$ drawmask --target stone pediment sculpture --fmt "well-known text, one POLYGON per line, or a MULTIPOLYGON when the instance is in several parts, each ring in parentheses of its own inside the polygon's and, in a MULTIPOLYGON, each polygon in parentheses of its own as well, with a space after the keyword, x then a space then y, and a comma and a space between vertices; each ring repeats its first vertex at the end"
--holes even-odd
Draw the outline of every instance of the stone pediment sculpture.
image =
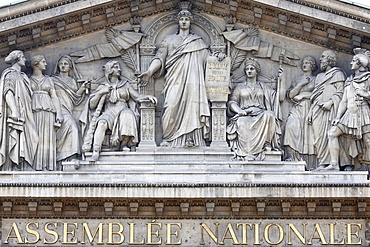
POLYGON ((264 160, 265 151, 271 151, 271 149, 280 149, 280 139, 281 131, 277 112, 275 111, 276 97, 276 91, 260 82, 257 77, 261 71, 261 67, 257 60, 251 58, 247 58, 244 64, 247 77, 246 82, 237 84, 231 95, 228 105, 228 109, 232 115, 230 123, 227 129, 227 133, 231 148, 235 154, 235 159, 240 160, 248 159, 249 160, 264 160))
MULTIPOLYGON (((346 95, 351 81, 366 80, 368 65, 365 58, 368 50, 356 49, 362 67, 355 70, 355 76, 347 77, 342 69, 338 67, 335 51, 325 50, 320 58, 310 55, 303 56, 300 50, 275 44, 270 40, 263 40, 258 27, 237 25, 235 18, 216 19, 191 9, 190 2, 180 2, 178 11, 172 11, 149 22, 139 18, 131 18, 131 30, 112 27, 105 31, 106 41, 84 47, 76 47, 68 54, 63 55, 56 61, 53 75, 46 75, 46 59, 37 57, 32 60, 34 74, 29 77, 19 71, 23 64, 20 51, 14 52, 6 61, 13 66, 3 72, 3 114, 8 116, 2 127, 12 139, 4 136, 2 140, 4 148, 2 153, 3 169, 60 170, 65 162, 103 162, 125 150, 168 151, 173 147, 185 153, 210 150, 227 154, 222 158, 228 160, 233 156, 236 161, 258 161, 269 160, 268 155, 275 153, 273 160, 280 162, 284 150, 284 162, 306 162, 306 170, 332 170, 336 163, 345 168, 354 158, 360 163, 366 160, 367 130, 364 109, 353 110, 364 122, 351 125, 356 131, 357 141, 342 141, 354 132, 346 130, 348 123, 343 124, 346 113, 346 95), (38 144, 26 151, 17 143, 27 137, 38 144), (336 153, 338 146, 343 147, 348 145, 349 152, 339 157, 336 153), (320 61, 321 73, 314 73, 315 59, 320 61), (32 98, 29 110, 18 109, 20 105, 27 108, 27 94, 32 98), (22 87, 24 97, 16 97, 18 84, 22 87), (296 62, 302 55, 301 76, 296 62), (359 79, 356 75, 360 69, 364 76, 359 79), (85 68, 82 76, 78 67, 85 68)), ((366 93, 360 91, 359 95, 365 103, 366 93)), ((366 92, 367 87, 365 82, 362 89, 366 92)))
POLYGON ((80 57, 75 61, 77 63, 88 62, 108 57, 109 58, 113 58, 118 57, 125 53, 130 48, 139 43, 143 35, 142 33, 123 31, 121 31, 111 28, 107 29, 105 33, 107 38, 108 43, 100 44, 96 45, 80 51, 73 53, 69 55, 76 57, 80 57))
POLYGON ((111 136, 110 140, 113 146, 120 148, 127 146, 134 151, 139 140, 138 131, 138 113, 134 102, 145 100, 149 100, 155 104, 157 100, 152 96, 139 94, 127 80, 122 80, 120 76, 121 74, 121 69, 118 61, 113 60, 105 64, 103 68, 105 75, 105 79, 104 84, 99 85, 95 92, 89 98, 86 105, 86 109, 82 114, 80 120, 83 126, 82 132, 84 138, 83 151, 90 151, 92 145, 93 153, 89 161, 98 161, 106 131, 111 130, 111 136))

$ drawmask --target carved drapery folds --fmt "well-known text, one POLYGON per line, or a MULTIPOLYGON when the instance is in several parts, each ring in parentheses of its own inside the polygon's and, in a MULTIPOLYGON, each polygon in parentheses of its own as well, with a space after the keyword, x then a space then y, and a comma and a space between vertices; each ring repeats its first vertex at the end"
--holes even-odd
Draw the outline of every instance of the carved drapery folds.
MULTIPOLYGON (((100 153, 106 153, 123 152, 128 148, 132 151, 141 150, 155 150, 168 147, 221 150, 229 152, 237 160, 265 160, 268 155, 275 155, 276 161, 305 161, 307 170, 317 169, 321 171, 344 169, 350 170, 368 162, 368 107, 369 78, 368 73, 369 51, 357 48, 355 57, 351 64, 354 75, 348 76, 337 66, 334 51, 323 51, 321 58, 320 73, 313 73, 313 64, 320 58, 316 55, 303 58, 301 68, 304 75, 292 77, 300 72, 297 65, 302 53, 283 43, 276 44, 272 39, 266 39, 255 26, 241 27, 234 16, 228 16, 221 20, 199 12, 199 5, 193 12, 189 3, 181 2, 178 11, 168 13, 150 23, 142 17, 136 16, 130 18, 131 30, 110 27, 105 31, 106 41, 82 48, 78 43, 71 53, 63 55, 56 65, 59 71, 44 77, 40 74, 30 78, 20 72, 16 62, 9 64, 18 69, 10 68, 3 72, 2 113, 7 119, 3 120, 2 157, 2 170, 59 170, 63 162, 78 160, 96 162, 100 160, 100 153), (25 132, 32 130, 34 118, 38 118, 37 125, 45 118, 36 115, 43 111, 51 113, 50 117, 57 122, 49 132, 57 135, 57 141, 53 136, 47 141, 57 157, 49 164, 34 164, 34 154, 46 147, 40 140, 44 137, 39 127, 34 136, 37 151, 27 150, 19 144, 25 132), (45 107, 46 102, 40 101, 38 109, 18 109, 21 101, 29 94, 36 100, 36 94, 54 96, 53 89, 60 100, 61 107, 55 100, 45 107), (50 86, 39 90, 35 87, 46 78, 50 86), (32 88, 18 89, 20 82, 34 84, 32 88), (82 74, 76 72, 79 66, 91 68, 82 74), (349 151, 344 156, 337 154, 338 147, 349 151), (18 90, 30 90, 13 100, 18 90), (72 133, 77 142, 72 142, 66 133, 72 133), (68 68, 61 68, 62 59, 68 68), (102 70, 97 67, 105 64, 102 70)), ((61 36, 65 31, 66 21, 60 20, 57 25, 61 36)), ((279 14, 279 25, 287 25, 288 15, 279 14)), ((104 13, 110 18, 114 17, 115 8, 106 8, 104 13)), ((35 29, 33 33, 35 40, 41 37, 41 30, 35 29)), ((254 13, 256 18, 263 13, 257 8, 254 13)), ((90 14, 86 13, 84 25, 88 24, 90 14)), ((335 30, 328 33, 334 36, 335 30)))

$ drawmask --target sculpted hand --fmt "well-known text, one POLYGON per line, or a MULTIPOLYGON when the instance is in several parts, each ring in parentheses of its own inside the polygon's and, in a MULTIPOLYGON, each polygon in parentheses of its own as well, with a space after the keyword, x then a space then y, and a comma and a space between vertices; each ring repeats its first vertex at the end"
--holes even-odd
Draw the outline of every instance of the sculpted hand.
POLYGON ((154 104, 156 105, 157 103, 157 98, 153 96, 149 95, 148 94, 148 99, 154 104))
POLYGON ((332 125, 334 126, 338 124, 340 120, 339 118, 334 118, 336 119, 332 120, 332 125))
POLYGON ((9 115, 9 118, 15 121, 20 121, 20 115, 18 111, 13 111, 15 112, 11 112, 13 113, 9 115))
POLYGON ((310 126, 312 123, 312 115, 310 112, 307 117, 307 121, 310 126))
POLYGON ((218 60, 219 61, 220 61, 224 60, 227 56, 224 52, 220 52, 217 54, 218 60))
POLYGON ((333 104, 334 103, 330 100, 327 101, 320 104, 319 105, 325 110, 329 110, 333 104))
POLYGON ((82 85, 82 87, 86 89, 90 89, 91 87, 91 85, 92 79, 89 79, 85 81, 82 85))
POLYGON ((215 51, 217 52, 214 52, 210 55, 213 56, 214 56, 218 58, 218 61, 221 61, 227 57, 227 55, 223 52, 215 51))
POLYGON ((279 68, 278 75, 279 79, 280 78, 283 76, 284 72, 283 68, 279 68))
POLYGON ((140 86, 144 87, 145 86, 146 86, 150 79, 152 75, 153 74, 149 71, 146 71, 144 72, 137 77, 141 79, 140 82, 140 86))
POLYGON ((58 114, 57 114, 56 118, 56 122, 58 123, 62 123, 64 120, 63 116, 58 114))
POLYGON ((365 98, 369 98, 369 92, 368 92, 361 88, 357 88, 356 87, 355 92, 357 95, 365 98))

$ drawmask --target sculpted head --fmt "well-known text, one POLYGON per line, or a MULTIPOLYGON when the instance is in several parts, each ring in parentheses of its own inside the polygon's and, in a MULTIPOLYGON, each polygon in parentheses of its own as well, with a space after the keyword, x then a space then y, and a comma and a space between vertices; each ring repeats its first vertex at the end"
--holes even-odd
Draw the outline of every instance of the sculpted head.
POLYGON ((317 70, 317 67, 315 59, 311 56, 306 56, 302 59, 301 63, 301 67, 302 71, 306 72, 307 71, 313 71, 317 70))
POLYGON ((320 66, 321 70, 325 70, 330 67, 335 67, 337 62, 336 54, 331 50, 325 50, 322 54, 320 58, 320 66))
POLYGON ((41 71, 45 71, 46 69, 47 64, 46 61, 45 57, 42 55, 36 55, 31 58, 31 66, 35 72, 35 69, 37 69, 41 71))
POLYGON ((192 14, 189 10, 181 10, 177 15, 177 21, 179 21, 181 17, 186 17, 190 19, 192 21, 194 18, 192 14))
POLYGON ((56 64, 54 69, 54 73, 55 75, 59 75, 62 72, 68 73, 69 76, 76 79, 81 77, 80 76, 80 75, 76 68, 76 67, 73 61, 70 56, 66 55, 62 55, 64 56, 60 57, 56 64))
POLYGON ((193 20, 193 17, 190 11, 186 10, 182 10, 178 13, 177 18, 180 30, 181 29, 186 29, 184 30, 190 29, 190 25, 192 20, 193 20))
POLYGON ((351 69, 355 70, 359 69, 357 70, 363 71, 367 71, 367 67, 369 63, 369 61, 368 57, 364 54, 363 54, 359 53, 361 54, 356 54, 353 58, 353 59, 350 64, 352 65, 351 69))
POLYGON ((252 58, 247 58, 244 63, 245 68, 245 72, 248 78, 249 77, 255 77, 259 74, 261 73, 261 68, 259 63, 256 59, 252 58))
POLYGON ((25 62, 26 60, 22 51, 18 50, 13 50, 5 59, 5 63, 12 65, 13 65, 23 60, 23 62, 19 65, 24 66, 25 64, 25 62))
POLYGON ((120 77, 121 73, 121 70, 119 62, 114 60, 112 60, 108 62, 103 66, 103 70, 105 74, 105 77, 108 81, 112 76, 119 77, 120 77))

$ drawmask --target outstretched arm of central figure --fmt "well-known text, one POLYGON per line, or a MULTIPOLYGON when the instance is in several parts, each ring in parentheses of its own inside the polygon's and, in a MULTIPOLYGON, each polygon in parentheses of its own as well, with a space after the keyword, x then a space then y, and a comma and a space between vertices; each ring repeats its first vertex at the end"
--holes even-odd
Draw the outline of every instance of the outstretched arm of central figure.
POLYGON ((161 68, 162 64, 160 60, 158 59, 154 59, 151 63, 148 69, 144 72, 138 76, 141 80, 141 86, 146 86, 153 74, 161 68))

